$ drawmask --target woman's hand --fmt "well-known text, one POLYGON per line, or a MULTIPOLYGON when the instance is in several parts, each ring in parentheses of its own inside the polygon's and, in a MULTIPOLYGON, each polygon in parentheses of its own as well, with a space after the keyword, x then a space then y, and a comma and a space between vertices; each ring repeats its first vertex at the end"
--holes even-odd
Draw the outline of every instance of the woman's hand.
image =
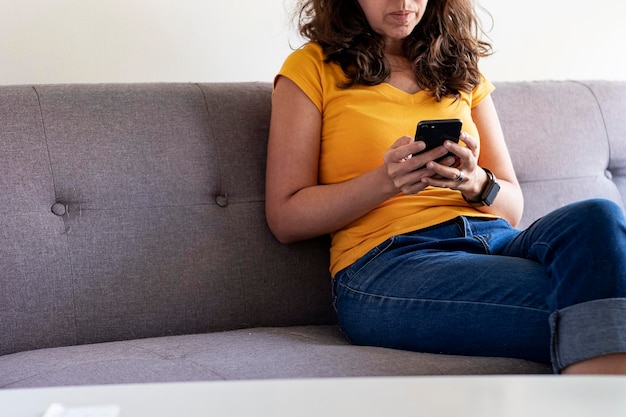
MULTIPOLYGON (((419 192, 429 185, 429 179, 436 179, 441 178, 439 173, 434 169, 430 162, 440 158, 448 153, 448 150, 441 147, 419 154, 417 154, 425 149, 425 143, 421 141, 414 142, 411 137, 405 136, 398 139, 389 149, 384 156, 385 171, 396 190, 405 194, 414 194, 419 192)), ((455 163, 456 157, 448 157, 440 161, 437 165, 443 168, 448 168, 455 163)))
POLYGON ((446 141, 442 148, 455 155, 455 163, 451 164, 443 164, 432 161, 428 162, 427 169, 431 171, 436 175, 427 176, 421 179, 422 183, 428 186, 444 188, 448 188, 461 191, 468 200, 476 200, 480 195, 488 179, 486 174, 482 168, 478 165, 478 157, 480 153, 479 145, 478 141, 468 134, 464 132, 460 135, 460 140, 467 146, 462 146, 452 141, 446 141))

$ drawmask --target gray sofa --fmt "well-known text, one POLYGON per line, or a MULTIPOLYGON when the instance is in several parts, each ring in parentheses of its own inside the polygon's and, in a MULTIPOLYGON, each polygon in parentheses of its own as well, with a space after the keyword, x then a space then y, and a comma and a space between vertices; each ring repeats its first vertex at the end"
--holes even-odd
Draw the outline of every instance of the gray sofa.
MULTIPOLYGON (((512 359, 445 356, 349 345, 339 332, 330 300, 327 237, 291 245, 279 245, 267 228, 264 215, 264 167, 272 85, 266 83, 166 84, 9 86, 0 89, 0 388, 119 383, 276 378, 456 374, 548 373, 549 366, 512 359)), ((626 190, 626 82, 532 82, 498 83, 494 98, 526 198, 525 225, 553 208, 588 197, 607 197, 622 205, 626 190)))

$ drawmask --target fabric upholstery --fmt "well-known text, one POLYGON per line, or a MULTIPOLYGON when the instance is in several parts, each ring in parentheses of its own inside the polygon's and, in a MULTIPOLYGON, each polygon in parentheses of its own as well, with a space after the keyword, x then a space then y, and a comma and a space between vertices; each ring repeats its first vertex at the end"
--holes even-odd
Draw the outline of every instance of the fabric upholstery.
POLYGON ((550 368, 535 363, 504 358, 474 358, 426 354, 370 347, 349 346, 335 326, 307 326, 301 327, 262 328, 203 334, 135 340, 29 351, 0 357, 0 388, 11 388, 90 384, 193 381, 283 378, 358 377, 364 376, 470 374, 545 373, 550 368))
MULTIPOLYGON (((0 87, 0 193, 3 211, 0 217, 0 387, 247 378, 381 375, 549 372, 546 366, 498 358, 462 358, 349 346, 337 328, 330 300, 328 237, 288 245, 278 244, 267 228, 264 211, 265 156, 271 106, 271 83, 155 84, 44 85, 0 87)), ((607 197, 622 205, 626 189, 626 128, 624 124, 626 83, 605 81, 573 82, 498 82, 493 96, 525 195, 526 208, 522 226, 564 203, 590 197, 607 197)))
MULTIPOLYGON (((605 124, 606 109, 599 104, 591 87, 578 82, 542 82, 500 83, 494 93, 494 99, 514 165, 525 196, 525 209, 521 227, 527 226, 540 216, 568 203, 591 197, 603 197, 618 202, 623 208, 623 200, 609 170, 610 145, 605 124)), ((616 99, 613 104, 626 112, 623 98, 616 99)), ((621 142, 625 138, 622 131, 621 142)))

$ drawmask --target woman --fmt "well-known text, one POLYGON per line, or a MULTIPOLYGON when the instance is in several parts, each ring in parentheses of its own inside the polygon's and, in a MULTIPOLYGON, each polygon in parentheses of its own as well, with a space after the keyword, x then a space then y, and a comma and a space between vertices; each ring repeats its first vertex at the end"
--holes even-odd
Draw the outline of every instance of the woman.
POLYGON ((549 363, 557 373, 626 373, 626 225, 620 208, 605 200, 593 200, 570 205, 542 218, 523 233, 513 228, 522 217, 523 199, 490 95, 494 86, 478 70, 478 60, 489 53, 490 45, 479 38, 480 31, 471 0, 300 0, 300 31, 310 42, 289 56, 275 81, 268 153, 266 207, 268 224, 279 241, 287 243, 326 234, 332 235, 330 271, 333 278, 333 297, 342 330, 351 343, 439 353, 514 357, 549 363), (419 120, 460 118, 464 125, 459 144, 447 140, 443 146, 424 152, 425 143, 412 137, 419 120))

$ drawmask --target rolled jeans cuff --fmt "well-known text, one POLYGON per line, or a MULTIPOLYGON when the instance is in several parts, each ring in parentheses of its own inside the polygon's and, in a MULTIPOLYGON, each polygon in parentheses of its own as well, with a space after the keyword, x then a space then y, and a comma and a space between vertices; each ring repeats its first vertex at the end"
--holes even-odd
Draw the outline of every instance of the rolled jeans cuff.
POLYGON ((550 324, 552 332, 552 339, 551 352, 554 373, 558 373, 571 364, 595 357, 613 353, 626 352, 626 298, 611 298, 591 301, 575 305, 556 311, 550 315, 550 324))

